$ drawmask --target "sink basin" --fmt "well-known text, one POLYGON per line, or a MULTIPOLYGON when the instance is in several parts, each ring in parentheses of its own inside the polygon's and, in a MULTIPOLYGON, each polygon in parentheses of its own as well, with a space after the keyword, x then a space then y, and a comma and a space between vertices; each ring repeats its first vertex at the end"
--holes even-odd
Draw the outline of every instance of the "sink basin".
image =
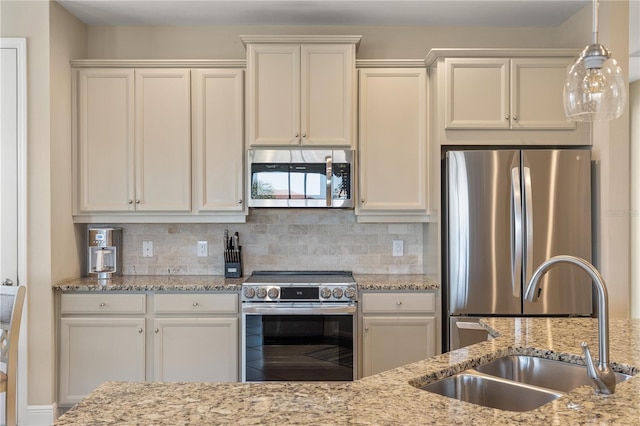
MULTIPOLYGON (((564 392, 568 392, 580 386, 591 385, 592 381, 588 376, 585 366, 530 356, 523 356, 513 355, 499 358, 487 364, 475 368, 482 373, 514 381, 564 392)), ((632 376, 620 373, 615 373, 617 383, 627 380, 632 376)))
MULTIPOLYGON (((585 366, 530 356, 518 355, 510 355, 495 360, 488 363, 423 386, 420 389, 474 404, 510 411, 530 411, 556 399, 579 386, 591 385, 592 381, 588 376, 585 366)), ((629 379, 630 375, 615 372, 616 384, 629 379)))
POLYGON ((472 369, 424 386, 421 389, 474 404, 510 411, 530 411, 560 397, 562 393, 544 389, 540 389, 520 383, 482 375, 475 373, 472 369))

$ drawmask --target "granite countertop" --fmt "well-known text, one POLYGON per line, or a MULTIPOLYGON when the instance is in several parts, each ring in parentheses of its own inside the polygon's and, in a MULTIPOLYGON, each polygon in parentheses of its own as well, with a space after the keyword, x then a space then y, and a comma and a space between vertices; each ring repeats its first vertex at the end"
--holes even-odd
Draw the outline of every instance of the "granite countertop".
MULTIPOLYGON (((483 425, 510 424, 560 425, 575 424, 637 424, 640 410, 640 375, 617 385, 615 394, 607 397, 596 395, 590 386, 580 387, 555 400, 529 412, 512 412, 483 407, 459 401, 421 390, 417 387, 507 354, 529 354, 577 363, 582 361, 579 341, 586 340, 592 348, 597 348, 597 319, 524 318, 520 319, 491 319, 483 322, 496 339, 434 357, 349 383, 144 383, 106 382, 57 420, 56 425, 116 424, 121 425, 227 424, 406 425, 438 424, 483 425)), ((615 370, 634 374, 640 370, 640 320, 610 320, 610 357, 615 370)))
MULTIPOLYGON (((240 291, 242 284, 247 277, 239 278, 226 278, 222 276, 210 275, 132 275, 116 277, 105 280, 100 280, 90 277, 79 278, 63 281, 52 286, 54 290, 63 292, 84 291, 230 291, 240 291)), ((438 282, 429 275, 411 274, 388 275, 360 274, 355 274, 355 279, 360 290, 432 290, 440 288, 438 282)))

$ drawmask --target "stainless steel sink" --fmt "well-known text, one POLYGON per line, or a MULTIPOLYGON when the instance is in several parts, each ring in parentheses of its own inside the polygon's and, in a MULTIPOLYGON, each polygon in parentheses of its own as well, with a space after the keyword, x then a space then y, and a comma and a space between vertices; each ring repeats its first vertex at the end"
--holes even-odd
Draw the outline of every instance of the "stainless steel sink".
MULTIPOLYGON (((477 371, 494 376, 523 383, 564 392, 568 392, 580 386, 591 385, 593 381, 587 376, 586 366, 571 364, 564 362, 529 356, 512 355, 499 358, 487 364, 476 367, 477 371)), ((620 373, 615 373, 617 383, 627 380, 632 376, 620 373)))
POLYGON ((421 389, 474 404, 510 411, 530 411, 560 397, 562 393, 544 389, 540 389, 524 384, 498 378, 481 375, 471 370, 463 372, 424 386, 421 389))
MULTIPOLYGON (((579 386, 593 384, 584 366, 530 356, 512 355, 500 358, 488 363, 423 386, 421 389, 459 400, 479 405, 510 411, 530 411, 556 399, 579 386)), ((616 383, 630 379, 630 375, 615 372, 616 383)))

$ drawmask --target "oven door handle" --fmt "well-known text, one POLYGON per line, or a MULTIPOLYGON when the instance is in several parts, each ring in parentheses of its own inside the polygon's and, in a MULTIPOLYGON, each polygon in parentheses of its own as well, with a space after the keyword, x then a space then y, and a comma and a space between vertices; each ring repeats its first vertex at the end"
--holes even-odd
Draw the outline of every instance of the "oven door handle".
POLYGON ((261 306, 243 304, 242 308, 242 312, 246 314, 259 314, 282 315, 312 315, 335 314, 355 314, 357 309, 355 305, 324 306, 322 307, 283 307, 271 305, 269 306, 261 306))

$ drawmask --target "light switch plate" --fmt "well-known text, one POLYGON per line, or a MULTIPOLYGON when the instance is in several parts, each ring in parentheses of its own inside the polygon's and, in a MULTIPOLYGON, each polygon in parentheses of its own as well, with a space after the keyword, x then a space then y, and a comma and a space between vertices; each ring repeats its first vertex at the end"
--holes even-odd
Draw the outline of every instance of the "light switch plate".
POLYGON ((393 246, 392 253, 394 257, 399 257, 403 256, 403 240, 394 240, 393 242, 393 246))
POLYGON ((143 257, 153 257, 153 241, 143 241, 143 257))
POLYGON ((208 242, 206 241, 198 241, 197 244, 197 257, 207 257, 208 255, 208 242))

